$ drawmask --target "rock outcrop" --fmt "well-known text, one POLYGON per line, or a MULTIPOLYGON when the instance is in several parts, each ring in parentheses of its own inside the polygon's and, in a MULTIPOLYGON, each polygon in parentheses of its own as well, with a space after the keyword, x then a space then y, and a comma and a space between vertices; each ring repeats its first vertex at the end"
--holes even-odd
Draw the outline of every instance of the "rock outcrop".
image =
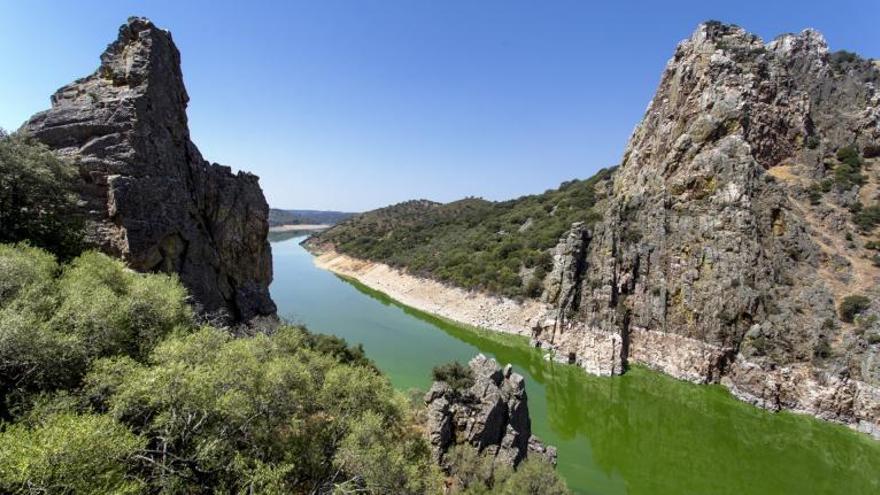
POLYGON ((556 448, 544 446, 542 442, 532 434, 524 378, 511 370, 510 364, 501 369, 497 362, 480 354, 470 361, 469 367, 473 375, 473 385, 465 390, 454 390, 444 381, 435 382, 425 396, 428 418, 427 431, 436 461, 443 465, 446 454, 451 447, 461 444, 470 445, 483 455, 492 457, 495 463, 515 467, 530 454, 555 464, 556 460, 556 448))
POLYGON ((629 364, 638 363, 695 383, 724 383, 735 395, 766 408, 802 411, 880 436, 880 337, 876 314, 880 311, 880 264, 869 262, 876 231, 856 227, 849 212, 878 204, 879 164, 866 153, 861 180, 849 180, 837 153, 846 146, 876 151, 880 134, 880 73, 876 63, 848 54, 830 54, 823 38, 812 29, 766 43, 738 27, 709 21, 679 45, 665 71, 656 94, 629 143, 615 177, 603 218, 585 234, 581 225, 559 243, 555 268, 553 273, 572 300, 551 289, 544 296, 560 306, 533 330, 534 344, 552 350, 557 360, 575 363, 596 374, 622 374, 629 364), (874 302, 854 324, 837 317, 836 305, 849 294, 864 294, 874 302))
POLYGON ((206 162, 190 139, 186 113, 188 99, 180 67, 180 56, 170 34, 143 18, 132 18, 120 28, 118 39, 101 55, 101 65, 95 73, 59 89, 51 98, 52 108, 33 116, 21 129, 78 164, 82 179, 80 191, 90 224, 90 241, 104 252, 123 258, 134 270, 177 273, 203 311, 231 321, 247 321, 276 311, 267 289, 272 277, 271 251, 267 239, 269 210, 255 175, 241 172, 233 174, 231 168, 206 162))

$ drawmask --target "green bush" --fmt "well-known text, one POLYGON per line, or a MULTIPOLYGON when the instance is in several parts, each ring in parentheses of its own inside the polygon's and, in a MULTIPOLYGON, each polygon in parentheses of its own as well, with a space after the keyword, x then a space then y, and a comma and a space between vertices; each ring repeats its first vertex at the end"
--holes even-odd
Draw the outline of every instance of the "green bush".
POLYGON ((92 356, 129 355, 142 360, 165 335, 178 327, 184 327, 192 323, 193 313, 187 302, 187 292, 174 275, 157 274, 143 275, 127 269, 122 262, 95 252, 87 252, 68 265, 58 283, 62 300, 50 324, 60 331, 67 331, 80 337, 92 356))
POLYGON ((83 230, 83 221, 77 213, 77 198, 73 191, 73 186, 76 175, 75 167, 59 159, 45 147, 25 137, 19 136, 10 136, 0 133, 0 243, 27 241, 36 246, 44 248, 65 258, 73 257, 82 250, 83 230))
POLYGON ((186 292, 175 278, 164 275, 144 275, 125 269, 121 262, 97 253, 85 253, 62 269, 47 252, 24 245, 0 245, 0 357, 0 410, 7 414, 14 413, 28 404, 28 396, 44 391, 76 387, 92 360, 105 356, 128 355, 142 360, 162 338, 176 328, 189 328, 192 324, 192 313, 186 302, 186 292))
POLYGON ((856 170, 860 169, 862 162, 858 148, 852 144, 838 149, 836 156, 837 160, 844 164, 848 165, 856 170))
POLYGON ((195 333, 167 340, 155 348, 147 366, 125 357, 99 360, 87 378, 85 392, 91 402, 144 436, 156 448, 148 454, 148 478, 155 490, 171 492, 215 491, 240 493, 256 491, 294 493, 326 490, 337 485, 361 489, 394 486, 398 493, 424 493, 435 483, 427 444, 409 422, 405 399, 393 390, 386 379, 368 367, 344 364, 332 356, 308 348, 306 331, 286 326, 270 336, 234 339, 227 332, 206 328, 195 333))
POLYGON ((432 369, 432 377, 434 381, 441 381, 447 383, 453 390, 460 391, 466 390, 472 386, 474 382, 473 373, 469 366, 463 365, 457 361, 452 362, 436 366, 432 369))
POLYGON ((851 323, 856 315, 864 311, 870 307, 870 301, 867 297, 860 295, 851 295, 844 298, 840 304, 838 310, 841 320, 851 323))
POLYGON ((853 216, 853 222, 864 232, 871 232, 878 225, 880 225, 880 205, 871 205, 873 206, 860 208, 853 216))
POLYGON ((806 137, 805 144, 808 149, 816 149, 819 145, 821 142, 820 138, 816 136, 810 136, 806 137))
POLYGON ((452 494, 469 495, 500 494, 507 495, 566 495, 570 493, 564 482, 558 475, 553 466, 540 460, 528 458, 520 463, 516 470, 502 465, 493 465, 493 458, 479 453, 471 446, 456 446, 447 455, 451 468, 452 494))
POLYGON ((135 457, 146 445, 144 440, 110 417, 95 415, 79 415, 66 413, 51 416, 32 427, 21 424, 9 426, 0 436, 0 492, 23 494, 45 493, 50 494, 134 494, 143 493, 145 484, 134 476, 135 457))

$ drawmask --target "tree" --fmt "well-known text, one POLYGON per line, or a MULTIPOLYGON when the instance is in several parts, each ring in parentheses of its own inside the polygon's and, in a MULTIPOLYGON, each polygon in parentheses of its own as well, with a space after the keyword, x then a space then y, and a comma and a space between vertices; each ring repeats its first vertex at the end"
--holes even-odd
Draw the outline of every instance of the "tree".
POLYGON ((77 197, 72 190, 77 171, 74 166, 60 159, 44 146, 24 136, 0 134, 0 242, 17 242, 27 240, 32 244, 48 250, 64 258, 69 258, 79 253, 83 246, 83 220, 77 213, 77 197))

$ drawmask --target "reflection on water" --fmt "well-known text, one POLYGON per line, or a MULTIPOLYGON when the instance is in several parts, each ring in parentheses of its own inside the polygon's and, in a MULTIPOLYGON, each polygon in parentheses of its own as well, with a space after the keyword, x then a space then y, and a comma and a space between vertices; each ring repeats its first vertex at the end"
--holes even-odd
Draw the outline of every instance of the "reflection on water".
POLYGON ((623 377, 601 378, 587 375, 575 367, 546 361, 538 350, 530 348, 524 338, 469 329, 401 305, 381 293, 315 268, 309 255, 293 240, 273 244, 276 277, 271 290, 282 314, 305 323, 317 331, 337 334, 352 342, 363 343, 369 355, 398 388, 427 387, 432 366, 453 359, 464 361, 480 351, 514 367, 526 377, 534 433, 559 448, 559 470, 571 487, 581 494, 733 494, 880 493, 880 443, 842 427, 791 414, 771 414, 733 399, 722 387, 693 385, 636 367, 623 377))

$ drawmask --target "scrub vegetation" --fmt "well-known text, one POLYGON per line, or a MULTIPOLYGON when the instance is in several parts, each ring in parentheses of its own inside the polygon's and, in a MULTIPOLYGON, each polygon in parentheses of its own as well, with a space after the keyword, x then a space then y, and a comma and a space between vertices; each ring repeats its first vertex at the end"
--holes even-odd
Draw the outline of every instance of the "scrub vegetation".
POLYGON ((446 204, 423 201, 411 201, 361 214, 316 236, 312 242, 330 244, 343 253, 404 268, 417 275, 426 276, 466 288, 482 290, 511 297, 534 297, 540 295, 540 282, 552 266, 550 250, 575 222, 594 223, 601 215, 596 207, 604 185, 610 179, 613 169, 604 169, 590 179, 565 182, 557 189, 502 202, 492 202, 477 198, 468 198, 446 204))
POLYGON ((176 276, 136 274, 107 256, 89 251, 68 264, 58 264, 50 253, 24 245, 0 245, 0 394, 5 425, 0 437, 0 493, 184 493, 205 492, 300 493, 360 490, 370 493, 433 493, 440 479, 407 402, 364 356, 361 349, 348 347, 341 339, 313 334, 300 327, 286 326, 269 335, 235 338, 227 330, 198 326, 176 276))

